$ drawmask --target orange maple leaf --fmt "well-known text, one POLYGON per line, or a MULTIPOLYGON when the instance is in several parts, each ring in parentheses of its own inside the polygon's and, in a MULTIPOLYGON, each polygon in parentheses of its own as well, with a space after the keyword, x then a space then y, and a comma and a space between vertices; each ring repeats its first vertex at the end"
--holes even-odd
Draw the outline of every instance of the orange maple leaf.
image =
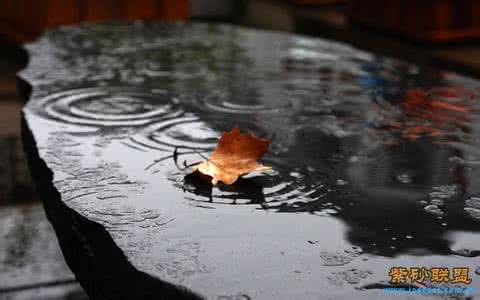
POLYGON ((194 172, 196 170, 204 174, 212 177, 212 184, 216 184, 220 181, 228 185, 232 184, 237 180, 239 176, 255 171, 262 171, 272 169, 257 162, 266 152, 270 142, 259 138, 249 134, 241 134, 239 128, 235 127, 229 132, 225 132, 220 139, 215 150, 207 160, 193 167, 194 172))

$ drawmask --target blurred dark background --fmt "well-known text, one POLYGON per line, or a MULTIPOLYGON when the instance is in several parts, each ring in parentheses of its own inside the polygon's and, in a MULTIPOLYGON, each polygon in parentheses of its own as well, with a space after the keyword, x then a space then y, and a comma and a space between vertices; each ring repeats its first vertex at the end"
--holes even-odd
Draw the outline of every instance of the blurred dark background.
POLYGON ((35 40, 45 29, 70 24, 110 20, 192 20, 231 23, 251 27, 301 33, 350 43, 357 47, 377 53, 400 58, 423 65, 437 66, 474 76, 480 76, 480 0, 427 0, 423 1, 405 0, 235 0, 136 0, 0 0, 0 7, 0 299, 88 299, 65 264, 52 229, 45 217, 42 207, 31 181, 23 154, 20 136, 20 110, 23 104, 16 92, 16 72, 27 64, 28 59, 20 44, 35 40))

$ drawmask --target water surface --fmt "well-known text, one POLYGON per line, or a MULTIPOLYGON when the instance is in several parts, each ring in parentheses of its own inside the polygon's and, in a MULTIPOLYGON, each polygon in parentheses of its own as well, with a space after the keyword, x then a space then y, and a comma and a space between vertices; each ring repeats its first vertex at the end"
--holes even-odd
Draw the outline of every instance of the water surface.
POLYGON ((370 299, 386 297, 378 287, 388 285, 388 269, 394 266, 421 266, 469 267, 473 286, 479 286, 479 278, 473 271, 480 266, 480 220, 479 81, 456 74, 383 57, 329 41, 282 33, 258 31, 224 25, 190 24, 135 23, 84 25, 51 31, 35 43, 26 45, 32 60, 20 76, 34 87, 25 111, 27 123, 33 133, 41 157, 54 174, 53 182, 66 205, 87 218, 104 226, 135 268, 160 279, 183 285, 213 300, 223 296, 251 299, 279 299, 310 298, 322 295, 370 299), (235 126, 246 132, 271 140, 271 147, 262 161, 275 169, 271 173, 247 175, 232 186, 212 186, 183 168, 202 159, 213 151, 219 136, 235 126))

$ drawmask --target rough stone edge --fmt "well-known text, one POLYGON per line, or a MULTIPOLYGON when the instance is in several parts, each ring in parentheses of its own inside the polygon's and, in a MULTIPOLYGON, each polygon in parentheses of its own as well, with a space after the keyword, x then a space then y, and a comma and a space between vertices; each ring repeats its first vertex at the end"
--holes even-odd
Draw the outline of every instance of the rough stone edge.
MULTIPOLYGON (((134 268, 122 251, 115 243, 109 233, 103 226, 84 217, 65 205, 62 201, 60 192, 56 189, 53 183, 53 172, 39 154, 35 138, 33 133, 29 126, 26 114, 32 113, 22 109, 21 130, 23 145, 31 175, 35 183, 37 192, 42 200, 47 217, 54 229, 67 264, 91 299, 204 299, 184 287, 172 284, 151 276, 134 268)), ((34 87, 23 77, 17 74, 17 90, 27 107, 34 87)))

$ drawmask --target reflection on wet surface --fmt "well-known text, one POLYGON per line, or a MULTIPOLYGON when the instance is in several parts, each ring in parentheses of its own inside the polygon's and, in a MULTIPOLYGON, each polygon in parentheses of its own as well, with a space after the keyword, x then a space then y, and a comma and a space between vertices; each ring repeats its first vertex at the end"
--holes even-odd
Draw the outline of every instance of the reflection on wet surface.
POLYGON ((351 287, 327 293, 368 299, 383 296, 376 288, 354 289, 363 286, 382 286, 387 280, 388 269, 395 264, 469 266, 475 285, 480 281, 473 272, 480 264, 480 215, 479 82, 459 75, 377 56, 335 43, 274 32, 261 32, 221 25, 189 24, 136 24, 130 25, 104 25, 68 27, 47 33, 41 40, 27 46, 32 58, 29 67, 19 75, 33 85, 33 93, 25 110, 27 123, 34 136, 41 157, 54 174, 53 184, 67 205, 85 217, 105 226, 134 267, 149 274, 187 287, 206 296, 247 295, 253 298, 290 298, 324 293, 331 285, 351 287), (220 134, 236 125, 245 131, 271 140, 271 147, 263 161, 274 168, 273 173, 248 175, 231 186, 211 186, 197 176, 188 175, 183 166, 199 161, 213 149, 220 134))
POLYGON ((2 247, 0 254, 0 299, 4 300, 11 299, 19 300, 24 299, 87 299, 85 294, 66 265, 63 258, 54 233, 44 214, 42 204, 38 200, 18 205, 0 206, 0 240, 2 247))

